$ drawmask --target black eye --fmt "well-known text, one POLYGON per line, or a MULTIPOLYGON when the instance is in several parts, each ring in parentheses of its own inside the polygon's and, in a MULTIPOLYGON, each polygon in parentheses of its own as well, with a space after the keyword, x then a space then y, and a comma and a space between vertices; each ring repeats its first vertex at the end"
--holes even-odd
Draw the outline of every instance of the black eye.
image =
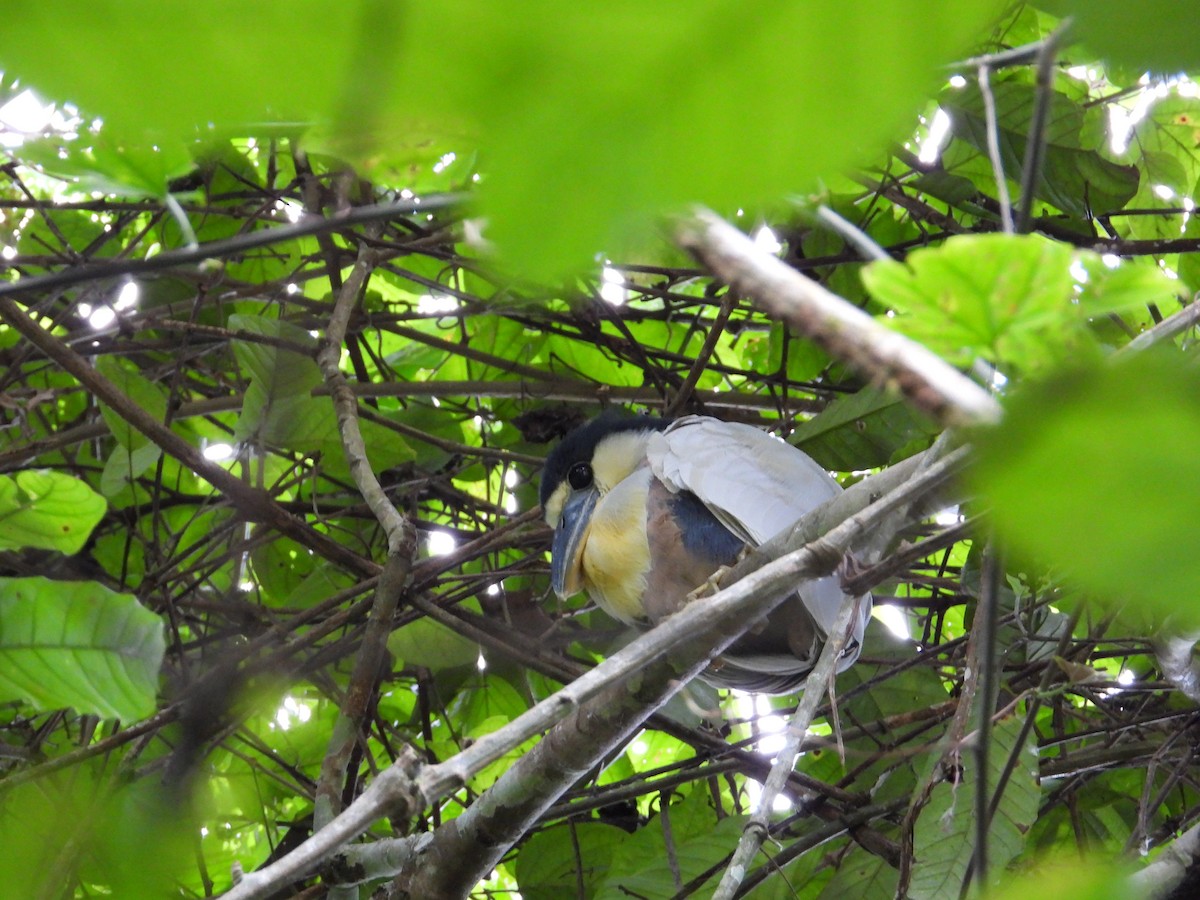
POLYGON ((593 482, 593 471, 591 465, 585 462, 580 462, 573 465, 569 471, 567 477, 569 483, 573 489, 578 490, 584 489, 590 487, 593 482))

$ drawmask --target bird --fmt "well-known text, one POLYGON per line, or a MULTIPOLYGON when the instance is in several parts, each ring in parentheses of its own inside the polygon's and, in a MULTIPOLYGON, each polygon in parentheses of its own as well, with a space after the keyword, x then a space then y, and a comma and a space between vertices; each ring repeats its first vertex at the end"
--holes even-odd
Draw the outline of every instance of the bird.
MULTIPOLYGON (((759 546, 841 491, 837 481, 801 450, 753 426, 694 414, 671 420, 609 411, 569 433, 546 457, 539 489, 545 520, 555 530, 551 550, 551 587, 563 600, 583 590, 602 610, 622 622, 645 630, 679 609, 724 567, 733 565, 747 549, 759 546)), ((797 591, 727 648, 700 677, 715 687, 770 694, 792 694, 803 686, 837 617, 844 596, 838 576, 826 576, 797 584, 797 591)), ((871 606, 868 594, 862 598, 837 669, 842 672, 858 659, 871 606)))

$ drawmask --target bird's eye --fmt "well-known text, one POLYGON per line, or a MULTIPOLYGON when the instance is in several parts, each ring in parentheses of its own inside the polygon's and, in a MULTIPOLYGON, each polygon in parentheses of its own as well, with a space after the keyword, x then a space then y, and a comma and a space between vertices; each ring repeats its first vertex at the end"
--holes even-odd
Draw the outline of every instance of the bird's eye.
POLYGON ((591 465, 585 462, 579 462, 572 466, 569 471, 567 477, 569 483, 573 489, 578 490, 584 489, 590 487, 593 482, 593 471, 591 465))

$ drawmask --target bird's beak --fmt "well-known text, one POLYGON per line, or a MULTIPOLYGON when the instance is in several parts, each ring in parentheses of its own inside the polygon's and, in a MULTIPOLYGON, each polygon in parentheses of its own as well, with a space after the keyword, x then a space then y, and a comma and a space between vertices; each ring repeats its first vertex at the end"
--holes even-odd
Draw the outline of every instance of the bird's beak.
POLYGON ((564 505, 560 521, 555 531, 552 550, 551 580, 553 589, 559 597, 565 599, 577 593, 582 588, 582 554, 592 513, 599 498, 599 492, 593 489, 574 493, 564 505))

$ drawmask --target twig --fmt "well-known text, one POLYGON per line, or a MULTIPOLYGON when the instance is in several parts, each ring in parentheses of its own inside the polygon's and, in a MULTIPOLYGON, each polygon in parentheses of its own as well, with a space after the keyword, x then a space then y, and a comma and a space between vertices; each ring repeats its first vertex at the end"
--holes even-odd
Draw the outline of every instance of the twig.
POLYGON ((128 259, 114 262, 81 266, 11 282, 0 285, 0 296, 4 298, 120 276, 165 270, 210 259, 221 259, 247 250, 375 221, 455 206, 462 202, 462 196, 455 193, 425 197, 403 202, 357 207, 337 217, 304 221, 294 224, 265 229, 178 250, 168 251, 146 259, 128 259))
POLYGON ((832 230, 844 238, 857 249, 864 259, 871 260, 889 260, 893 257, 861 229, 827 206, 822 204, 817 211, 817 217, 832 230))
POLYGON ((720 279, 819 344, 834 357, 845 361, 875 381, 895 387, 914 405, 945 425, 992 424, 1000 419, 999 405, 987 392, 926 348, 875 321, 872 317, 755 245, 748 237, 707 210, 699 210, 677 225, 676 241, 705 264, 720 279))
POLYGON ((782 789, 793 767, 816 711, 834 675, 848 636, 852 621, 857 617, 860 599, 846 597, 822 649, 819 659, 807 679, 802 699, 788 725, 786 738, 761 792, 757 809, 745 825, 738 845, 713 896, 713 900, 732 900, 746 875, 748 867, 761 847, 769 831, 769 822, 775 799, 782 789))
POLYGON ((968 868, 963 890, 964 896, 972 883, 985 886, 988 869, 988 838, 991 821, 991 798, 989 786, 989 756, 991 749, 992 718, 997 694, 997 675, 996 654, 998 610, 998 595, 1002 567, 994 541, 985 548, 979 602, 974 625, 979 632, 978 639, 980 646, 980 714, 978 730, 974 748, 976 760, 975 787, 975 846, 972 861, 968 868))
MULTIPOLYGON (((340 368, 340 355, 351 315, 365 290, 375 263, 375 254, 364 241, 352 272, 341 286, 317 361, 333 400, 343 447, 354 482, 388 537, 388 558, 376 590, 367 626, 342 705, 333 727, 321 768, 314 804, 314 830, 322 829, 341 811, 342 781, 350 777, 349 764, 386 655, 386 642, 398 602, 410 583, 417 535, 411 522, 396 510, 372 471, 358 420, 356 398, 340 368)), ((333 897, 344 894, 341 888, 330 889, 333 897)))
POLYGON ((1127 353, 1140 351, 1184 332, 1200 323, 1200 297, 1196 297, 1189 304, 1131 340, 1128 344, 1118 350, 1117 353, 1127 353))
POLYGON ((713 321, 703 344, 685 380, 666 407, 663 414, 668 419, 676 417, 685 407, 688 402, 694 395, 696 384, 705 371, 708 361, 715 350, 716 345, 737 302, 736 294, 731 290, 727 292, 713 321))
POLYGON ((1046 128, 1048 115, 1053 96, 1053 67, 1056 60, 1059 43, 1072 22, 1069 16, 1049 35, 1040 44, 1037 55, 1036 80, 1037 90, 1033 114, 1028 134, 1024 159, 1017 217, 1015 226, 1017 233, 1026 233, 1030 230, 1036 189, 1043 169, 1046 147, 1046 128))
POLYGON ((248 519, 266 524, 328 559, 362 576, 372 576, 378 572, 378 567, 285 511, 266 493, 243 482, 217 464, 206 459, 198 449, 179 436, 132 400, 114 384, 56 337, 33 321, 0 286, 0 318, 40 349, 47 356, 80 381, 91 393, 168 454, 181 462, 227 497, 248 519))
POLYGON ((1014 233, 1012 210, 999 144, 999 130, 994 97, 991 90, 988 67, 982 63, 977 69, 977 79, 984 105, 988 154, 997 188, 997 199, 999 204, 1002 230, 1007 234, 1014 233))

